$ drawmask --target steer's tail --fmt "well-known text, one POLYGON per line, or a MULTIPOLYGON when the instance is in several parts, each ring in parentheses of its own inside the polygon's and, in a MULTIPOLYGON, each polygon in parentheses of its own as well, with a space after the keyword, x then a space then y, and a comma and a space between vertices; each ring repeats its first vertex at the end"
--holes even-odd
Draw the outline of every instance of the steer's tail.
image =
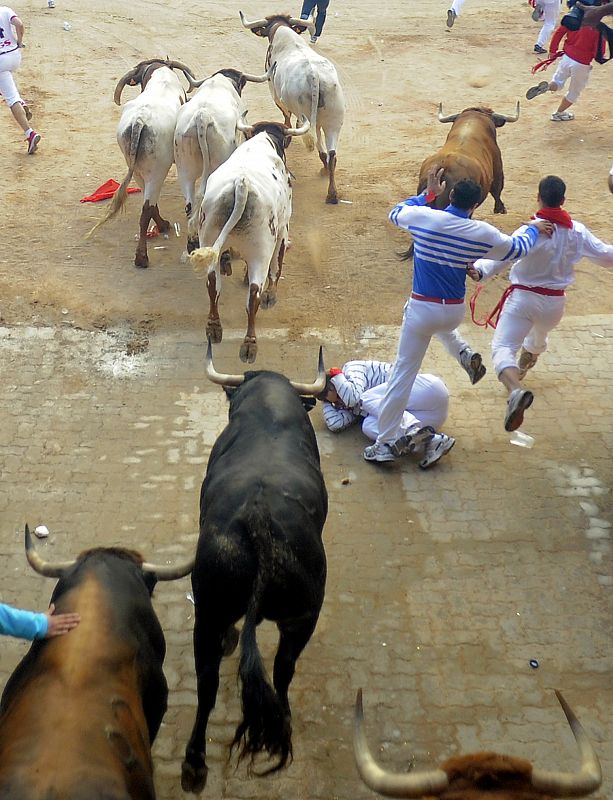
POLYGON ((276 764, 261 774, 265 775, 282 769, 292 757, 291 726, 289 714, 280 701, 267 676, 256 641, 256 628, 260 615, 262 598, 270 577, 270 566, 273 562, 271 524, 270 513, 257 498, 251 504, 244 526, 251 539, 257 557, 257 572, 240 639, 241 651, 239 665, 239 675, 242 686, 242 720, 238 726, 230 749, 239 748, 239 761, 250 755, 252 762, 255 755, 264 751, 278 759, 276 764))
POLYGON ((209 113, 206 109, 200 109, 196 116, 196 127, 197 137, 203 161, 203 167, 202 172, 197 184, 193 207, 188 222, 188 239, 193 240, 197 239, 198 233, 198 224, 201 204, 205 192, 206 186, 211 170, 211 165, 209 149, 209 137, 214 127, 214 121, 209 113))
POLYGON ((315 70, 310 69, 307 78, 309 84, 311 97, 311 107, 309 115, 310 127, 306 134, 301 137, 308 151, 311 152, 315 149, 315 138, 317 131, 317 115, 319 99, 319 76, 315 70))
POLYGON ((90 230, 86 237, 89 238, 101 226, 116 215, 124 205, 127 195, 127 190, 134 173, 139 150, 141 137, 146 123, 139 117, 134 122, 131 127, 130 142, 128 153, 128 171, 123 181, 113 197, 104 217, 90 230))
POLYGON ((239 221, 244 213, 248 198, 249 190, 249 184, 246 177, 240 176, 235 179, 234 186, 234 204, 232 212, 214 243, 211 247, 202 247, 193 251, 190 258, 194 270, 198 272, 217 265, 226 240, 228 236, 239 221))

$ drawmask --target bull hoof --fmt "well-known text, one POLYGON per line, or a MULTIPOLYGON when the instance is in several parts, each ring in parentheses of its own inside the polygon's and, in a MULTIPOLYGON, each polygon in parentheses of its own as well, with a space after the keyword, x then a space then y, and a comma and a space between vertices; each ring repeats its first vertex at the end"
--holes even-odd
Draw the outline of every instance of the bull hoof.
POLYGON ((277 296, 275 291, 271 290, 267 290, 262 293, 260 304, 260 307, 265 310, 272 308, 276 304, 277 300, 277 296))
POLYGON ((230 252, 226 251, 221 254, 220 263, 220 272, 222 275, 231 276, 232 274, 232 268, 230 252))
POLYGON ((247 363, 251 363, 255 362, 257 355, 257 343, 255 337, 246 337, 240 349, 239 354, 240 360, 247 363))
POLYGON ((170 222, 161 218, 161 223, 158 227, 160 234, 167 237, 170 231, 171 227, 170 222))
POLYGON ((208 774, 208 767, 205 765, 199 768, 195 768, 185 760, 182 765, 181 786, 183 791, 198 794, 202 792, 205 788, 208 774))
POLYGON ((206 329, 207 336, 210 337, 213 344, 217 344, 221 342, 223 334, 223 329, 220 320, 210 320, 207 322, 206 329))
POLYGON ((500 202, 496 202, 494 208, 494 213, 497 214, 505 214, 507 213, 505 205, 504 205, 501 200, 500 202))
POLYGON ((197 239, 188 239, 187 242, 187 250, 188 254, 190 254, 199 247, 199 240, 197 239))
POLYGON ((239 641, 239 633, 237 629, 234 625, 228 626, 228 628, 223 639, 222 645, 223 649, 223 656, 226 657, 230 656, 235 651, 239 641))
POLYGON ((326 203, 329 204, 338 204, 338 197, 336 192, 332 193, 329 193, 327 197, 326 198, 326 203))
POLYGON ((137 253, 134 260, 134 265, 139 268, 149 268, 149 260, 147 254, 137 253))

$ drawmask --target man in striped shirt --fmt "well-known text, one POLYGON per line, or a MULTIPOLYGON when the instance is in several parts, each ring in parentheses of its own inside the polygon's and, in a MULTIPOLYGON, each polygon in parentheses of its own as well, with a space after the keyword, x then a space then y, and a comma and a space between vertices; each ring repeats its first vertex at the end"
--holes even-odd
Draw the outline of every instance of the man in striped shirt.
MULTIPOLYGON (((386 389, 386 382, 393 368, 392 363, 369 360, 353 360, 343 365, 342 369, 329 369, 326 385, 318 399, 322 400, 324 421, 329 430, 337 432, 341 431, 362 419, 362 432, 374 441, 377 437, 379 408, 386 389)), ((417 375, 409 399, 407 409, 402 413, 401 434, 392 447, 396 455, 420 454, 420 468, 425 469, 436 463, 452 446, 453 440, 445 435, 434 433, 447 418, 449 393, 443 381, 434 375, 421 373, 417 375)))
POLYGON ((413 285, 411 295, 405 306, 396 359, 379 412, 377 440, 363 451, 365 460, 379 462, 395 460, 392 444, 399 438, 401 421, 414 383, 432 336, 444 339, 455 332, 464 317, 465 285, 468 265, 482 257, 505 261, 515 260, 529 252, 536 242, 540 233, 551 235, 554 226, 546 220, 535 220, 520 234, 508 236, 487 223, 470 219, 481 200, 481 187, 472 180, 460 180, 450 192, 450 205, 444 210, 431 209, 427 205, 446 188, 441 180, 444 170, 433 168, 428 176, 427 189, 420 195, 408 199, 393 208, 388 218, 395 224, 411 233, 415 244, 413 285))

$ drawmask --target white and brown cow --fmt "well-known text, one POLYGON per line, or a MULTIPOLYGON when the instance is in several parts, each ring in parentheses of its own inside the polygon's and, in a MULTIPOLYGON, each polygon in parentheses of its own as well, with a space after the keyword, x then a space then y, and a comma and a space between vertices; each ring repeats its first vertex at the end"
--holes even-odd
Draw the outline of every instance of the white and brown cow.
POLYGON ((292 193, 291 183, 285 160, 285 150, 293 137, 307 133, 309 121, 304 119, 300 128, 291 128, 279 123, 260 122, 252 127, 239 120, 239 128, 249 138, 209 177, 199 215, 199 248, 190 255, 195 269, 208 269, 207 285, 210 304, 206 331, 215 344, 221 341, 223 332, 218 307, 221 288, 221 273, 229 271, 221 261, 222 254, 229 250, 246 262, 248 290, 247 305, 248 322, 246 335, 240 349, 240 360, 251 363, 256 360, 257 350, 255 319, 258 307, 269 308, 276 302, 276 293, 289 233, 292 193))
MULTIPOLYGON (((255 34, 270 39, 266 59, 266 66, 271 94, 275 103, 283 113, 286 125, 290 124, 292 114, 298 119, 305 117, 309 120, 312 134, 316 135, 318 152, 329 179, 326 203, 336 204, 338 200, 335 178, 338 140, 343 123, 345 110, 344 97, 336 69, 331 62, 310 48, 300 35, 307 29, 313 34, 314 28, 312 21, 296 19, 287 15, 272 15, 260 20, 248 21, 240 11, 241 23, 255 34)), ((313 137, 305 137, 305 144, 313 150, 313 137)))

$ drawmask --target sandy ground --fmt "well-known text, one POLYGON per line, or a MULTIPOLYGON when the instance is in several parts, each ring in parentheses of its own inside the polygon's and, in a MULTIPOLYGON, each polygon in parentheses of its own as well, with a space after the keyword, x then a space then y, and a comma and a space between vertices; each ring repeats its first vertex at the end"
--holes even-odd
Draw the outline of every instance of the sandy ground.
MULTIPOLYGON (((447 430, 459 439, 454 452, 434 475, 402 466, 387 474, 361 462, 359 431, 332 440, 314 416, 332 502, 326 537, 331 568, 325 612, 314 640, 302 659, 292 692, 296 733, 296 761, 287 773, 266 782, 224 766, 225 748, 238 716, 232 664, 226 666, 212 739, 211 797, 367 797, 351 764, 350 721, 356 686, 370 687, 371 741, 392 769, 469 750, 497 748, 570 770, 577 761, 550 689, 559 685, 577 707, 610 770, 601 797, 611 797, 611 717, 610 573, 611 319, 613 296, 610 272, 582 261, 561 329, 538 376, 531 431, 538 445, 520 456, 502 435, 502 392, 491 376, 474 390, 436 345, 425 365, 445 378, 453 395, 447 430), (533 673, 524 666, 537 652, 550 667, 533 673), (556 762, 563 736, 566 764, 556 762)), ((20 535, 24 519, 55 520, 53 544, 63 558, 96 542, 115 544, 136 528, 142 548, 180 557, 194 545, 198 485, 210 445, 223 426, 224 402, 201 378, 201 347, 207 309, 204 281, 182 262, 183 238, 153 239, 148 271, 132 267, 140 202, 131 196, 126 213, 86 241, 85 236, 104 208, 78 202, 111 176, 121 181, 126 169, 114 136, 120 112, 111 100, 116 80, 141 59, 166 55, 189 64, 199 77, 228 66, 255 73, 263 69, 265 43, 242 28, 234 2, 60 1, 52 12, 42 0, 23 0, 16 9, 28 27, 19 84, 43 137, 38 153, 30 158, 6 109, 0 131, 1 219, 0 306, 2 341, 0 552, 6 561, 0 600, 43 608, 51 587, 31 577, 22 562, 20 535), (179 464, 166 440, 185 428, 195 443, 179 464), (180 546, 171 531, 176 522, 182 535, 180 546)), ((537 29, 525 2, 467 0, 463 16, 447 31, 445 2, 384 2, 374 15, 367 2, 332 0, 320 49, 336 62, 349 106, 339 148, 337 179, 342 204, 327 207, 318 157, 294 141, 287 158, 295 177, 292 240, 276 307, 257 316, 262 348, 256 365, 311 374, 315 345, 324 341, 329 365, 355 355, 392 359, 411 270, 395 258, 407 238, 386 221, 390 206, 414 192, 420 162, 442 142, 449 128, 435 118, 439 101, 449 113, 480 104, 510 115, 521 98, 521 118, 498 131, 505 169, 506 216, 494 216, 490 197, 477 214, 509 233, 534 211, 537 181, 545 174, 560 174, 568 184, 568 211, 610 241, 613 201, 605 182, 613 156, 610 131, 611 66, 596 66, 571 124, 549 122, 558 100, 550 95, 525 102, 537 29)), ((194 697, 187 581, 170 594, 157 590, 157 607, 169 640, 170 710, 155 750, 159 797, 177 797, 181 754, 191 726, 194 697)), ((224 285, 220 314, 228 333, 221 350, 224 370, 240 371, 237 352, 245 321, 240 269, 224 285)), ((162 193, 161 214, 184 226, 183 202, 173 168, 162 193)), ((247 85, 251 121, 276 115, 265 85, 247 85)), ((23 644, 1 642, 0 671, 5 678, 24 651, 23 644)), ((248 1, 239 6, 251 18, 289 9, 248 1)), ((489 336, 465 323, 466 334, 487 354, 489 336)), ((499 296, 503 278, 483 292, 484 306, 499 296)))

